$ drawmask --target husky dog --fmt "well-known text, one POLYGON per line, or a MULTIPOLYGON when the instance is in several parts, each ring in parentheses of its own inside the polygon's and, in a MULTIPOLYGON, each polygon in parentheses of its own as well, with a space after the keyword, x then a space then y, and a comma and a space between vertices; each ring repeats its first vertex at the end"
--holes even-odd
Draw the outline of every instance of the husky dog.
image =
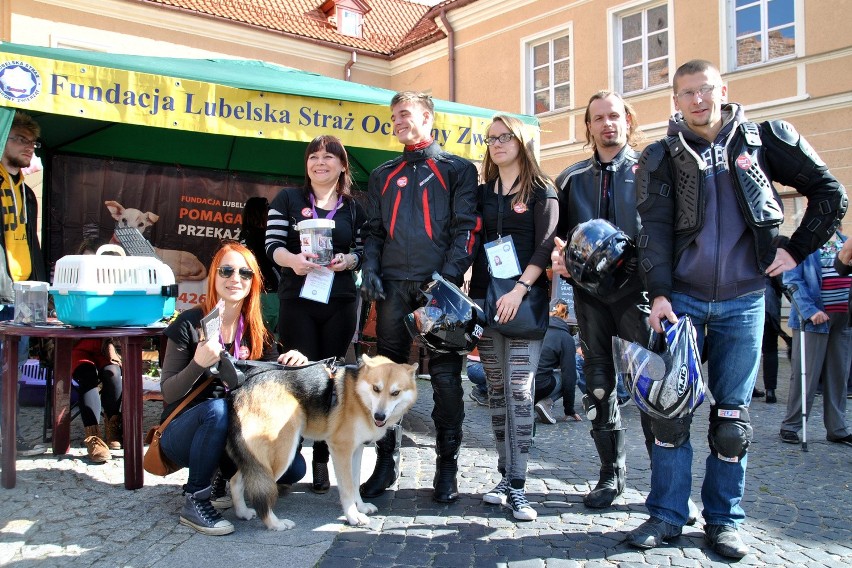
POLYGON ((369 515, 379 510, 372 504, 363 502, 359 492, 362 450, 365 444, 375 442, 385 435, 387 428, 398 423, 415 402, 417 396, 416 375, 417 365, 396 364, 384 357, 363 356, 358 367, 346 367, 333 371, 324 364, 318 363, 297 369, 259 370, 249 373, 244 385, 234 391, 227 450, 239 470, 231 480, 231 489, 236 517, 247 520, 259 515, 269 530, 286 530, 295 526, 291 520, 277 518, 273 511, 278 495, 276 480, 290 467, 301 437, 326 441, 329 446, 344 515, 351 526, 369 524, 369 515))

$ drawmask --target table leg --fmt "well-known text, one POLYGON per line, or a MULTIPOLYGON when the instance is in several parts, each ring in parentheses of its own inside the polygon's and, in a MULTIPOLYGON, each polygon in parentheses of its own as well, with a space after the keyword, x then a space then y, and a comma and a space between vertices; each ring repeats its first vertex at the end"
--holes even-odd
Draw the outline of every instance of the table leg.
POLYGON ((123 366, 123 391, 122 402, 124 459, 125 475, 125 488, 129 490, 137 489, 143 487, 143 470, 142 466, 143 454, 143 441, 142 422, 143 412, 142 389, 142 348, 145 341, 145 337, 125 337, 121 338, 123 366))
POLYGON ((18 393, 17 372, 19 337, 10 335, 3 337, 3 346, 4 356, 2 378, 3 383, 2 396, 2 408, 3 412, 2 427, 2 487, 7 488, 14 488, 16 484, 16 426, 16 410, 18 393))
POLYGON ((71 353, 75 340, 71 338, 64 338, 56 337, 55 342, 54 375, 53 382, 53 426, 52 447, 54 456, 60 456, 68 453, 70 449, 70 415, 71 363, 71 353))

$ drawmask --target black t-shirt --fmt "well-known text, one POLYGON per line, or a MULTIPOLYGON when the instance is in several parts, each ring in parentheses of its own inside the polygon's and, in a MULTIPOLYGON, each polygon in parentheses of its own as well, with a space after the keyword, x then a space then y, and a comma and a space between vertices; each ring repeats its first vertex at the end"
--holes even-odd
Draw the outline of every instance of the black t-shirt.
MULTIPOLYGON (((537 186, 527 203, 512 207, 513 195, 502 195, 503 205, 502 236, 512 236, 521 272, 531 263, 544 268, 549 264, 549 257, 558 214, 558 204, 556 190, 551 187, 543 188, 537 186)), ((471 298, 484 298, 487 289, 489 276, 484 245, 498 238, 498 196, 494 191, 494 182, 480 187, 480 208, 484 228, 480 247, 474 263, 470 291, 471 298)), ((533 285, 547 288, 547 277, 544 271, 533 285)))

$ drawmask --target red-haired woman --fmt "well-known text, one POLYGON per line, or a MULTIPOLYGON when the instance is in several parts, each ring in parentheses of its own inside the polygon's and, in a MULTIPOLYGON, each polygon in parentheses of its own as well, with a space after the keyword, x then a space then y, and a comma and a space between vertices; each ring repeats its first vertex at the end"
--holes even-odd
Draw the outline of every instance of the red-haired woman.
MULTIPOLYGON (((220 360, 220 353, 225 349, 238 359, 273 360, 290 365, 302 365, 308 360, 298 352, 288 352, 280 357, 262 321, 260 299, 262 285, 259 267, 254 255, 244 246, 237 243, 225 243, 215 254, 211 263, 206 298, 201 304, 183 312, 164 332, 168 340, 163 366, 161 388, 166 406, 162 415, 162 421, 202 382, 211 376, 210 368, 220 360), (215 308, 222 300, 220 337, 205 339, 201 332, 201 319, 215 308)), ((223 461, 228 426, 227 387, 214 373, 212 382, 183 409, 167 426, 161 440, 162 449, 170 460, 189 469, 188 481, 184 487, 185 502, 180 515, 180 522, 206 535, 223 535, 233 532, 234 526, 222 517, 211 501, 211 480, 223 461)), ((292 483, 304 476, 305 464, 296 460, 281 482, 292 483)))

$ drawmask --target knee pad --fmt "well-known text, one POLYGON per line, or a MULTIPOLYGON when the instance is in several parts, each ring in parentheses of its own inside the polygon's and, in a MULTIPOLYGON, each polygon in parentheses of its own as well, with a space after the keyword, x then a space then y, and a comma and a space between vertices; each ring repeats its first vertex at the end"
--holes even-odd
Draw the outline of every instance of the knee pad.
POLYGON ((682 417, 670 419, 666 419, 650 417, 651 429, 655 439, 654 443, 660 447, 671 448, 679 447, 685 444, 690 438, 690 430, 692 419, 692 413, 682 417))
POLYGON ((740 405, 720 405, 711 405, 709 433, 708 438, 711 451, 713 455, 724 461, 735 463, 741 460, 746 454, 753 436, 748 407, 740 405))

